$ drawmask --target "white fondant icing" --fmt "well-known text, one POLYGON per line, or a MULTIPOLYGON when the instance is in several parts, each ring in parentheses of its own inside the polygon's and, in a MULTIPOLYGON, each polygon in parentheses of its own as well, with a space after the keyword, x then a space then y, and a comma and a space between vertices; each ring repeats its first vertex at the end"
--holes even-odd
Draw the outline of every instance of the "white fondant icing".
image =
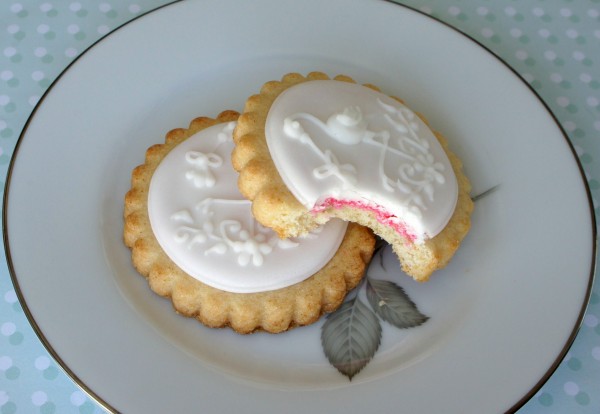
POLYGON ((152 229, 160 245, 173 262, 189 274, 204 283, 222 290, 240 293, 247 293, 279 289, 299 282, 309 277, 323 267, 337 251, 346 230, 346 223, 335 221, 302 238, 282 240, 271 230, 264 227, 254 220, 250 209, 252 204, 243 198, 237 187, 237 175, 229 161, 234 144, 231 136, 235 123, 226 124, 219 124, 199 132, 171 150, 156 169, 150 185, 148 200, 148 211, 152 229))
POLYGON ((426 124, 410 109, 388 96, 361 85, 331 80, 317 80, 300 83, 286 90, 275 100, 268 114, 265 129, 268 147, 274 162, 285 184, 299 201, 310 210, 319 211, 325 207, 323 203, 331 199, 382 209, 384 214, 393 214, 392 222, 401 222, 418 243, 438 234, 447 224, 454 211, 458 195, 458 186, 451 164, 442 147, 426 124))

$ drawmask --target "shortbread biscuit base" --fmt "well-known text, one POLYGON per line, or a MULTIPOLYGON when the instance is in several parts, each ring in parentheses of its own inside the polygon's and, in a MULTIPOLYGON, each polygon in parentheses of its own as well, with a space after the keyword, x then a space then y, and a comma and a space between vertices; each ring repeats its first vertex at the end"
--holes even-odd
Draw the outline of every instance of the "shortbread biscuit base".
MULTIPOLYGON (((298 201, 286 187, 271 158, 265 136, 265 125, 268 112, 276 98, 286 89, 301 82, 330 79, 325 73, 313 72, 305 76, 295 73, 286 74, 281 81, 271 81, 264 84, 259 94, 249 97, 233 135, 236 146, 232 155, 233 166, 240 174, 238 185, 242 194, 253 202, 252 209, 253 214, 260 223, 275 230, 282 238, 293 237, 304 234, 325 223, 333 216, 369 227, 386 241, 391 244, 401 263, 403 271, 418 281, 426 281, 434 271, 443 267, 448 263, 458 248, 470 228, 470 216, 474 205, 470 197, 471 184, 462 171, 462 164, 458 157, 449 150, 447 140, 438 132, 434 132, 450 160, 458 182, 459 191, 457 204, 452 217, 444 230, 436 236, 420 244, 412 243, 390 228, 378 222, 374 213, 347 207, 339 209, 330 208, 317 213, 311 212, 298 201)), ((349 76, 339 75, 332 79, 340 81, 355 83, 349 76)), ((376 86, 366 84, 367 87, 380 91, 376 86)), ((427 120, 420 114, 416 114, 427 124, 427 120)), ((391 97, 402 103, 401 99, 391 97)))
POLYGON ((310 324, 318 320, 323 313, 332 312, 340 306, 347 293, 359 283, 372 256, 375 242, 372 232, 365 227, 350 224, 337 252, 324 268, 303 282, 278 290, 256 293, 232 293, 213 288, 197 280, 180 269, 163 251, 153 234, 149 220, 147 206, 148 191, 152 175, 160 162, 170 150, 197 132, 216 124, 237 120, 239 113, 226 110, 215 119, 203 117, 193 120, 187 129, 174 129, 167 134, 165 143, 152 146, 147 150, 145 163, 133 169, 130 189, 125 197, 124 224, 124 242, 131 250, 133 265, 139 273, 147 278, 150 288, 159 295, 171 299, 174 308, 179 314, 193 318, 210 327, 230 327, 237 332, 245 334, 259 330, 275 333, 283 332, 291 328, 310 324))

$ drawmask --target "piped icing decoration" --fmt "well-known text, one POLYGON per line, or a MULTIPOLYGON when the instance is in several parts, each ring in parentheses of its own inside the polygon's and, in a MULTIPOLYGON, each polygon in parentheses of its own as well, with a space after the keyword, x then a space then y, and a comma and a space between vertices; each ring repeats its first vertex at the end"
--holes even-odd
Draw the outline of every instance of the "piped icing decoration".
POLYGON ((148 210, 151 227, 161 247, 173 262, 191 276, 215 288, 238 293, 249 293, 279 289, 299 282, 311 276, 323 267, 337 251, 346 230, 346 223, 335 220, 303 237, 281 240, 274 232, 255 221, 251 212, 251 202, 243 198, 237 187, 237 175, 229 161, 233 147, 232 132, 235 126, 233 122, 213 126, 198 132, 171 150, 158 166, 151 180, 148 198, 148 210))
POLYGON ((333 80, 315 80, 300 83, 287 89, 279 95, 270 108, 265 127, 267 143, 273 160, 286 186, 305 207, 314 213, 346 207, 359 208, 373 213, 379 222, 394 229, 410 241, 419 243, 438 234, 446 226, 454 211, 458 195, 458 185, 450 162, 441 145, 427 125, 410 109, 396 100, 365 86, 333 80))

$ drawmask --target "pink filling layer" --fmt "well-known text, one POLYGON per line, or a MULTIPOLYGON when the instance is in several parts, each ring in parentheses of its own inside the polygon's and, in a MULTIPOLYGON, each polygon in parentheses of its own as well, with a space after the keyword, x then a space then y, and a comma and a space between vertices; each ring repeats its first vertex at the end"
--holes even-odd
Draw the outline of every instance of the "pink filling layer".
POLYGON ((398 233, 410 242, 414 242, 418 237, 403 224, 398 217, 390 213, 382 207, 361 201, 338 199, 331 197, 329 197, 314 207, 311 212, 315 214, 323 211, 329 208, 340 209, 346 207, 354 208, 373 213, 379 223, 392 228, 398 233))

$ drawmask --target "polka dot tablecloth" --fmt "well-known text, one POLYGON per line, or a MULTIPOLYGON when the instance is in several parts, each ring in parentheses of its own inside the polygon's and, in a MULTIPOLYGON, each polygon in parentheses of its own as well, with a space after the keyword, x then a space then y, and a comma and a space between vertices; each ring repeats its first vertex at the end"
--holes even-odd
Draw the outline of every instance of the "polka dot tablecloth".
MULTIPOLYGON (((511 66, 533 87, 554 113, 570 138, 582 163, 594 200, 594 209, 598 212, 597 199, 600 183, 600 0, 403 0, 401 2, 427 13, 457 28, 486 46, 511 66)), ((44 92, 69 63, 98 39, 127 21, 169 1, 161 0, 60 1, 56 0, 1 0, 0 5, 0 181, 4 182, 12 152, 29 115, 44 92)), ((21 413, 100 413, 104 410, 80 390, 49 355, 28 323, 14 290, 4 256, 0 265, 0 414, 21 413)), ((581 330, 565 359, 541 389, 518 413, 600 413, 600 285, 596 284, 581 330)))

